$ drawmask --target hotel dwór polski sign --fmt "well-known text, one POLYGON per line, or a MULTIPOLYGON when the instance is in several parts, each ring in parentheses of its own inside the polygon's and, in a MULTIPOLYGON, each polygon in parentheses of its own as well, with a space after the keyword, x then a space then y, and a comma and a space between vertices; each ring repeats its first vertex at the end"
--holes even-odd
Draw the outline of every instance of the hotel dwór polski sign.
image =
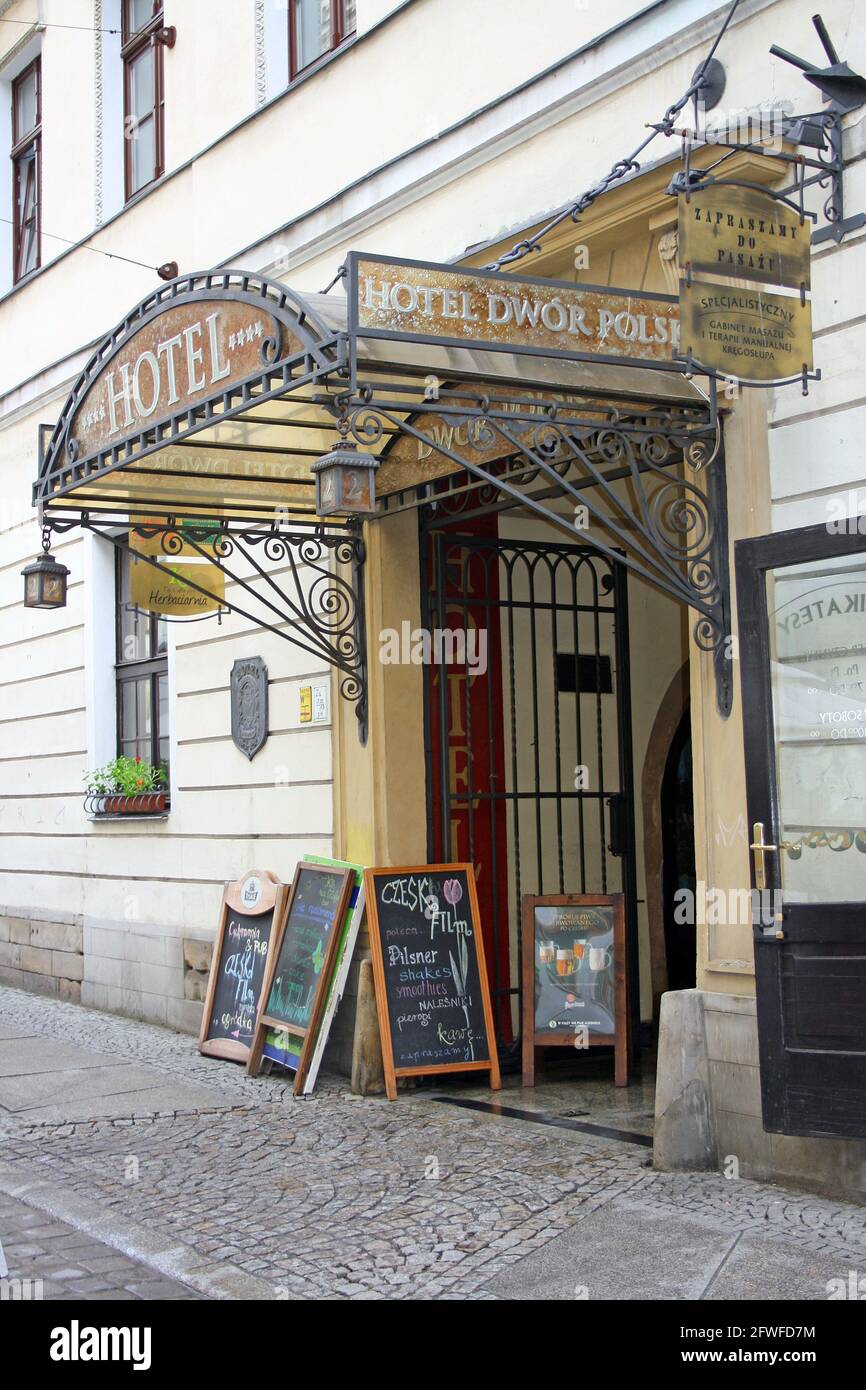
POLYGON ((348 257, 350 328, 362 336, 405 340, 412 337, 448 346, 527 353, 548 356, 563 355, 668 367, 679 350, 679 308, 675 297, 630 292, 626 290, 504 275, 445 265, 382 259, 356 252, 348 257))
POLYGON ((761 383, 793 377, 813 367, 811 305, 805 295, 810 287, 811 224, 790 207, 762 191, 718 184, 680 196, 678 250, 683 277, 680 283, 681 352, 690 353, 695 363, 730 378, 761 383))

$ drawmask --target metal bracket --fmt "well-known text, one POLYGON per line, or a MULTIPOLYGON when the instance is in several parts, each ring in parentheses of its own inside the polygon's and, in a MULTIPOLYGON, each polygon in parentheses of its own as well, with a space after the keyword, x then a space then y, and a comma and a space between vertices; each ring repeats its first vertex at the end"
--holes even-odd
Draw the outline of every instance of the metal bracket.
POLYGON ((172 569, 170 561, 192 551, 220 569, 243 598, 239 602, 228 589, 223 607, 285 640, 341 673, 340 694, 355 706, 360 742, 366 744, 368 721, 368 684, 363 582, 365 549, 359 526, 332 531, 313 524, 306 530, 287 530, 278 525, 260 527, 223 520, 169 518, 137 523, 84 513, 79 518, 46 520, 46 527, 61 534, 78 525, 200 593, 209 596, 209 591, 191 580, 188 566, 182 575, 172 569), (260 561, 287 565, 288 575, 281 586, 260 561), (161 556, 143 554, 135 548, 135 540, 158 541, 161 556), (348 577, 338 572, 340 566, 348 568, 348 577))
POLYGON ((604 419, 581 423, 562 417, 556 405, 524 413, 514 403, 486 397, 473 407, 450 405, 445 391, 434 407, 443 420, 461 427, 480 455, 476 463, 469 448, 458 453, 413 423, 427 408, 419 401, 410 417, 392 410, 389 404, 367 398, 350 413, 350 429, 359 436, 386 425, 420 442, 488 486, 495 495, 523 507, 635 573, 697 613, 692 634, 700 650, 713 653, 719 713, 726 718, 732 708, 733 688, 730 635, 730 606, 725 481, 720 424, 713 395, 699 428, 687 427, 663 407, 651 410, 646 421, 633 421, 611 408, 604 419), (479 460, 495 447, 502 458, 530 465, 520 477, 479 460), (564 499, 574 505, 575 516, 584 511, 595 527, 592 538, 552 503, 564 499), (683 462, 709 480, 706 490, 675 470, 683 462), (631 496, 615 488, 614 481, 627 481, 631 496), (536 479, 546 485, 538 494, 529 489, 536 479))

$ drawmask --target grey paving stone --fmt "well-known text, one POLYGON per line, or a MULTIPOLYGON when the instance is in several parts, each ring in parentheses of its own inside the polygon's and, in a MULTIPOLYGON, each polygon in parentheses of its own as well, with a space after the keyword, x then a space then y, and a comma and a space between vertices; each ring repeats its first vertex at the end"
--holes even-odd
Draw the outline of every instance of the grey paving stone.
POLYGON ((37 1036, 31 1036, 0 1040, 0 1077, 28 1075, 49 1074, 86 1068, 100 1068, 121 1065, 120 1059, 93 1049, 55 1041, 37 1036))
POLYGON ((827 1301, 829 1297, 828 1282, 834 1279, 848 1280, 849 1270, 845 1261, 796 1247, 788 1247, 750 1236, 744 1236, 737 1243, 704 1296, 707 1301, 734 1300, 757 1301, 780 1300, 827 1301))
POLYGON ((592 1214, 488 1282, 485 1287, 500 1298, 526 1300, 574 1300, 586 1296, 591 1301, 621 1299, 624 1295, 633 1300, 698 1300, 730 1251, 734 1238, 722 1229, 687 1218, 637 1211, 624 1202, 608 1206, 592 1214))

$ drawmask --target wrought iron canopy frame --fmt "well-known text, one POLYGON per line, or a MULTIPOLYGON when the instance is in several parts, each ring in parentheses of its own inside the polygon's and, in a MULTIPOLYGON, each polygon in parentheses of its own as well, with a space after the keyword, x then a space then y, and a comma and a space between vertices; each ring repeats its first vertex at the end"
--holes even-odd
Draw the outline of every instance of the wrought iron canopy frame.
POLYGON ((189 565, 180 575, 170 563, 193 552, 200 559, 215 564, 241 593, 225 598, 224 608, 283 639, 340 673, 340 694, 355 707, 361 742, 366 742, 368 721, 368 694, 363 580, 365 549, 359 526, 352 524, 334 530, 296 520, 292 531, 273 527, 253 527, 241 522, 211 523, 199 517, 131 524, 127 517, 83 514, 73 519, 52 519, 49 526, 60 534, 78 525, 112 544, 118 550, 208 598, 212 591, 191 579, 189 565), (287 567, 288 577, 279 584, 262 561, 287 567), (143 552, 142 542, 158 543, 160 555, 143 552), (338 567, 349 570, 348 578, 338 567))
MULTIPOLYGON (((521 507, 585 543, 587 539, 555 506, 583 505, 596 526, 591 544, 696 612, 695 641, 715 656, 720 710, 730 709, 729 604, 721 425, 713 383, 708 396, 676 380, 678 365, 588 363, 583 353, 545 364, 543 357, 448 348, 414 335, 397 345, 369 342, 362 331, 349 332, 346 302, 296 294, 285 286, 235 271, 183 277, 148 297, 94 352, 53 430, 47 431, 34 498, 44 524, 61 532, 77 524, 136 554, 135 537, 159 538, 161 557, 141 556, 165 572, 187 544, 225 571, 233 587, 226 607, 332 665, 342 675, 341 692, 356 705, 363 737, 368 709, 363 605, 364 544, 356 523, 325 527, 314 515, 313 479, 306 459, 347 427, 357 443, 387 465, 400 441, 422 442, 438 460, 433 483, 410 481, 411 505, 419 505, 468 477, 475 489, 492 489, 498 505, 521 507), (83 457, 73 434, 77 411, 113 357, 166 308, 216 297, 262 305, 304 350, 275 359, 274 348, 263 345, 261 369, 83 457), (245 483, 239 498, 200 487, 184 504, 183 473, 173 477, 146 463, 159 449, 193 443, 219 455, 222 479, 245 483), (243 455, 294 459, 291 507, 279 503, 279 483, 243 455), (423 430, 432 415, 471 434, 469 445, 459 451, 423 430), (268 574, 260 560, 286 563, 290 577, 285 590, 268 574), (305 565, 314 571, 315 601, 305 596, 300 573, 305 565), (681 473, 683 463, 704 472, 707 488, 681 473), (106 481, 113 474, 125 491, 120 497, 106 481), (220 427, 229 423, 240 432, 233 439, 220 427), (226 562, 242 559, 246 575, 226 562)), ((405 492, 381 500, 380 515, 407 503, 405 492)))
MULTIPOLYGON (((557 403, 539 404, 538 399, 473 395, 464 388, 437 387, 438 400, 416 402, 407 417, 404 389, 397 393, 368 381, 338 403, 346 426, 359 445, 375 446, 387 429, 393 433, 384 458, 399 438, 411 438, 459 470, 416 490, 409 507, 449 497, 456 489, 473 493, 486 509, 522 508, 564 531, 572 541, 587 541, 587 530, 555 509, 556 501, 584 509, 597 528, 589 542, 592 547, 698 613, 692 633, 699 649, 713 653, 719 711, 725 718, 731 712, 733 693, 730 641, 730 595, 724 453, 715 391, 703 405, 632 406, 585 402, 579 414, 557 403), (470 443, 458 452, 422 426, 429 415, 463 431, 470 443), (481 456, 495 447, 497 461, 485 462, 481 456), (683 466, 706 481, 703 487, 683 466)), ((383 499, 382 512, 401 509, 406 500, 383 499)))

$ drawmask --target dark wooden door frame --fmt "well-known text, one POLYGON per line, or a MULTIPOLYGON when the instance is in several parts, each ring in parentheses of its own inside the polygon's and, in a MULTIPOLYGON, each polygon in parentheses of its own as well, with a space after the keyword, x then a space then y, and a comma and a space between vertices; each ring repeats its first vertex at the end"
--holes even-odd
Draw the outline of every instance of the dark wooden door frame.
MULTIPOLYGON (((849 519, 844 535, 831 533, 825 524, 740 540, 734 548, 739 632, 738 643, 742 694, 748 831, 759 821, 765 825, 767 842, 776 843, 780 812, 774 753, 775 735, 771 688, 767 678, 771 657, 766 595, 766 573, 772 569, 861 554, 866 558, 866 516, 849 519)), ((771 926, 762 925, 759 917, 754 929, 755 961, 764 1128, 768 1131, 817 1137, 861 1137, 854 1132, 800 1123, 790 1115, 782 1010, 781 954, 809 936, 797 904, 782 903, 782 921, 771 926)), ((863 940, 863 903, 821 903, 820 910, 829 933, 836 942, 863 940)), ((769 854, 766 861, 767 891, 781 890, 780 854, 769 854)))

